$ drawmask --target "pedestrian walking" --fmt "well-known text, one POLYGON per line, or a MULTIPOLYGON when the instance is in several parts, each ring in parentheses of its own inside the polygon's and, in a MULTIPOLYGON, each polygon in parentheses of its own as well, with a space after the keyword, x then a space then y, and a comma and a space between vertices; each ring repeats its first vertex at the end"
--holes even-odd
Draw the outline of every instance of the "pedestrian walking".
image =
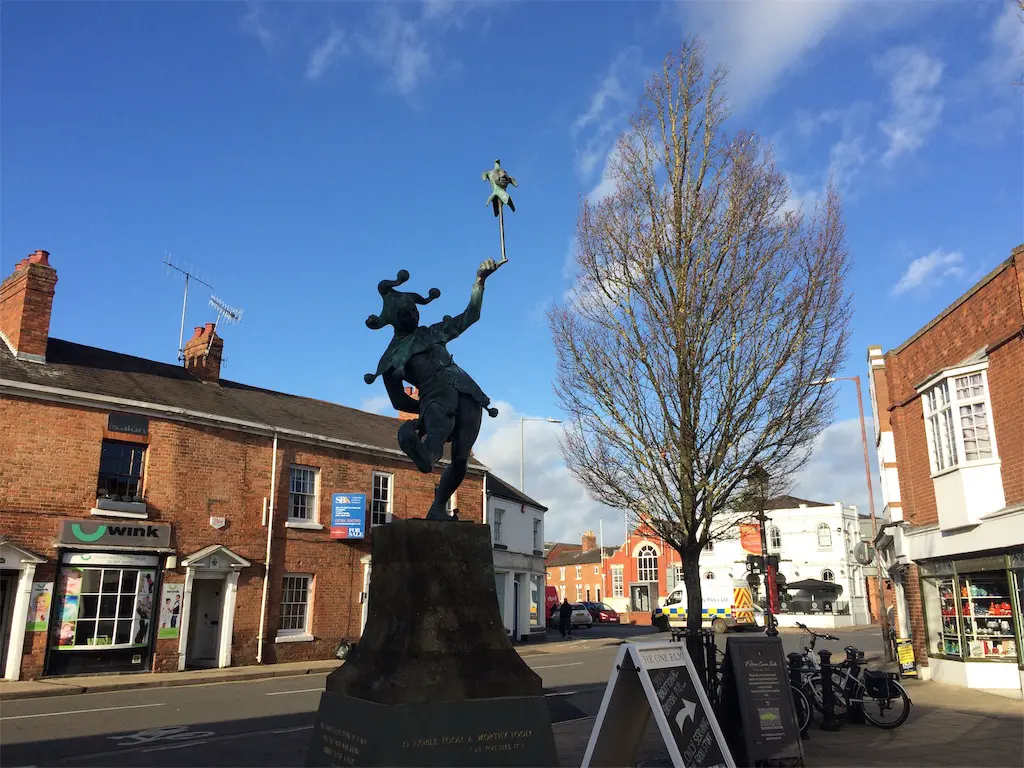
POLYGON ((559 627, 562 637, 572 639, 571 630, 572 628, 571 623, 572 607, 566 598, 563 598, 563 602, 559 608, 559 627))

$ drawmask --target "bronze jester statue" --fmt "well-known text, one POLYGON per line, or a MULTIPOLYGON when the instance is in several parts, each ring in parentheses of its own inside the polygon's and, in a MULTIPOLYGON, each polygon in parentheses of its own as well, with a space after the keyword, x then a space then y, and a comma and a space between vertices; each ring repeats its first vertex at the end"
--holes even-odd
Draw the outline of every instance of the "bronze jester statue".
POLYGON ((441 322, 421 327, 417 305, 426 305, 441 295, 437 288, 430 289, 427 299, 419 294, 395 290, 409 279, 409 272, 401 269, 396 280, 382 280, 377 287, 384 301, 381 315, 372 315, 365 321, 368 327, 375 330, 391 325, 394 329, 394 337, 382 357, 375 374, 365 374, 364 379, 368 385, 381 376, 392 404, 397 411, 418 414, 417 419, 404 422, 398 433, 399 445, 422 473, 429 473, 442 456, 445 444, 451 442, 451 463, 442 475, 426 519, 447 520, 446 503, 464 479, 472 449, 480 430, 483 409, 495 418, 498 413, 477 383, 454 362, 446 347, 447 343, 459 336, 479 319, 486 279, 499 267, 494 260, 486 260, 479 266, 467 308, 455 317, 445 316, 441 322), (419 401, 405 393, 403 380, 419 389, 419 401))

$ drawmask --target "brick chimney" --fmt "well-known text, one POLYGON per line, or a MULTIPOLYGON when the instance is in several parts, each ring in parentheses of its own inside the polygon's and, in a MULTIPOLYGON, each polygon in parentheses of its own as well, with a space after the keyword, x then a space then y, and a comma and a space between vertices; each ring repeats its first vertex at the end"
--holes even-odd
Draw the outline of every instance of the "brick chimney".
POLYGON ((591 551, 597 547, 597 539, 594 531, 588 531, 582 535, 581 543, 583 552, 591 551))
POLYGON ((223 339, 215 333, 215 323, 206 323, 205 326, 196 326, 193 335, 186 343, 184 349, 184 363, 187 370, 195 376, 204 382, 217 383, 220 378, 220 371, 223 349, 223 339))
POLYGON ((57 279, 57 272, 48 262, 49 253, 44 250, 37 250, 16 264, 14 271, 0 286, 0 335, 18 359, 45 363, 53 298, 57 279))
MULTIPOLYGON (((411 386, 405 386, 405 393, 415 400, 419 401, 418 389, 411 386)), ((403 412, 398 412, 398 419, 405 421, 417 419, 420 415, 403 412)))

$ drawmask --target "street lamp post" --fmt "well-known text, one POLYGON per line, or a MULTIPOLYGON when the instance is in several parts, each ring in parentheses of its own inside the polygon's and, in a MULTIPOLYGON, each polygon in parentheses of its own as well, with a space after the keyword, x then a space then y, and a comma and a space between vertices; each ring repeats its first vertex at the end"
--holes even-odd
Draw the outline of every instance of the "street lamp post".
POLYGON ((560 424, 560 420, 548 417, 541 418, 535 417, 520 417, 520 434, 521 442, 520 465, 520 491, 525 493, 524 479, 525 469, 525 442, 524 438, 525 428, 524 426, 526 421, 537 421, 560 424))
MULTIPOLYGON (((865 472, 868 494, 870 518, 872 525, 873 545, 877 539, 878 531, 871 477, 871 472, 860 376, 856 375, 851 377, 831 377, 817 381, 811 382, 812 385, 821 386, 839 381, 853 381, 856 387, 862 442, 865 472)), ((884 598, 883 575, 880 558, 876 549, 874 555, 876 567, 876 588, 880 614, 880 620, 886 661, 892 661, 892 650, 889 638, 889 627, 888 616, 884 598)))
POLYGON ((765 601, 766 634, 773 637, 778 635, 771 603, 772 587, 770 581, 773 575, 772 569, 768 567, 768 551, 766 530, 767 526, 766 505, 766 500, 769 478, 767 471, 759 464, 754 464, 748 474, 748 478, 752 483, 757 498, 761 548, 764 567, 765 601))

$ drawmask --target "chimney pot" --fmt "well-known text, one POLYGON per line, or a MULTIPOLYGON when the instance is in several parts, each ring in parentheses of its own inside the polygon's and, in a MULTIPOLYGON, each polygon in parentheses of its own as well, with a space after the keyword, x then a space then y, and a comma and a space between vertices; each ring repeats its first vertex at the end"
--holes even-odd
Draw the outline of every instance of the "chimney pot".
POLYGON ((208 335, 213 333, 216 324, 211 322, 205 324, 205 330, 204 335, 208 335))
POLYGON ((196 326, 194 329, 194 333, 192 339, 196 339, 202 336, 204 330, 204 326, 196 326))
POLYGON ((40 249, 29 255, 28 260, 29 263, 37 263, 49 266, 48 258, 49 256, 49 252, 40 249))

